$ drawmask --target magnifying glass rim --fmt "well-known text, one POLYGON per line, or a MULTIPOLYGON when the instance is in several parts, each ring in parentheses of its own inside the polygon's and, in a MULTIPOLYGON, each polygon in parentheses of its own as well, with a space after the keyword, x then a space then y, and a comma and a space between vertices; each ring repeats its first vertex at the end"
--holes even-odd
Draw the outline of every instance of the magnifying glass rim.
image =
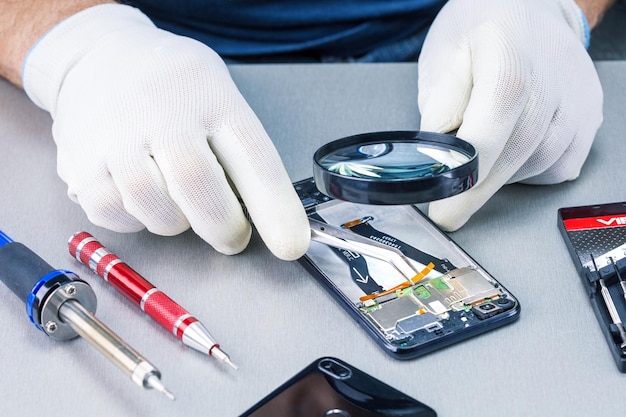
POLYGON ((478 176, 478 155, 473 145, 453 135, 422 131, 384 131, 360 134, 341 138, 324 145, 315 152, 313 158, 313 172, 316 185, 321 192, 331 197, 358 203, 381 205, 395 205, 424 203, 456 195, 470 188, 476 183, 478 176), (361 146, 385 143, 422 143, 427 147, 455 150, 467 156, 468 161, 459 166, 433 176, 410 178, 364 178, 345 175, 329 170, 319 162, 336 150, 352 146, 361 146))

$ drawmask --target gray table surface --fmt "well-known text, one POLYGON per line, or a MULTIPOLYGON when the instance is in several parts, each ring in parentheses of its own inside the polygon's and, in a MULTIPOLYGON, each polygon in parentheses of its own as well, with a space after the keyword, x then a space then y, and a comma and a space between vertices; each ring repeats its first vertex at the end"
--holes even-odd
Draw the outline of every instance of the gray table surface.
MULTIPOLYGON (((50 116, 34 106, 21 91, 0 80, 0 197, 0 229, 31 248, 54 267, 73 270, 91 283, 99 299, 98 317, 162 370, 164 383, 178 396, 175 402, 137 387, 83 340, 56 342, 35 329, 27 320, 23 302, 0 284, 0 373, 0 416, 237 416, 315 358, 329 354, 343 359, 432 406, 440 416, 623 416, 626 409, 626 377, 616 368, 557 227, 558 207, 626 200, 623 163, 626 152, 624 106, 626 91, 626 62, 596 62, 605 91, 605 119, 580 178, 572 183, 540 187, 514 185, 503 188, 453 238, 520 299, 523 308, 519 322, 411 361, 397 361, 387 356, 296 262, 284 262, 274 258, 255 234, 247 251, 234 257, 218 254, 190 231, 175 237, 160 237, 146 232, 118 234, 91 225, 79 206, 67 199, 65 184, 56 176, 55 147, 50 135, 50 116), (220 366, 211 359, 185 347, 115 291, 68 255, 65 241, 79 229, 90 232, 203 321, 240 366, 238 373, 220 366)), ((311 176, 310 157, 318 145, 345 135, 378 130, 417 129, 416 64, 330 64, 322 65, 231 66, 233 76, 274 140, 294 181, 311 176)))

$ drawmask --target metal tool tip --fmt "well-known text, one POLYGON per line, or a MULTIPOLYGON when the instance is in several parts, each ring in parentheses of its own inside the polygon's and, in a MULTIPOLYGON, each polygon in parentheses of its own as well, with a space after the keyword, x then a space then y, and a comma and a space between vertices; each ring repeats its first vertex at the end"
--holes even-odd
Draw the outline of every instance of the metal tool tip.
POLYGON ((176 399, 174 395, 168 390, 165 387, 163 390, 159 390, 169 399, 172 400, 172 401, 176 399))
POLYGON ((222 362, 223 362, 231 366, 233 369, 238 370, 238 366, 233 363, 230 359, 229 355, 220 349, 218 345, 214 345, 209 352, 209 354, 222 362))
POLYGON ((146 383, 147 387, 154 389, 160 392, 164 395, 171 400, 175 400, 175 396, 165 387, 157 376, 153 374, 147 379, 146 383))
POLYGON ((226 357, 228 358, 224 359, 224 362, 231 366, 233 369, 237 370, 240 368, 230 360, 230 358, 226 357))

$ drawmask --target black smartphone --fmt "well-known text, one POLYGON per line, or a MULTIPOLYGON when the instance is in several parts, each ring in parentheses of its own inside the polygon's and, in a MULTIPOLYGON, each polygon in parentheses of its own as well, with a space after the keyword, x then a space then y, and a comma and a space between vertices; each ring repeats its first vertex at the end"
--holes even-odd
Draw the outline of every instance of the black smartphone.
POLYGON ((312 178, 294 184, 309 217, 347 230, 398 249, 411 261, 418 274, 412 285, 407 285, 407 278, 386 262, 343 249, 335 248, 313 241, 304 257, 299 260, 302 264, 387 353, 398 359, 414 358, 514 321, 520 314, 520 305, 516 297, 477 263, 433 223, 415 205, 381 206, 360 204, 332 199, 318 191, 312 178))
POLYGON ((562 208, 558 210, 558 225, 591 303, 592 307, 618 368, 622 372, 626 372, 626 330, 623 325, 626 320, 626 202, 612 203, 562 208))
POLYGON ((391 417, 435 417, 436 413, 433 409, 347 363, 336 358, 324 357, 315 361, 244 413, 240 417, 391 417))

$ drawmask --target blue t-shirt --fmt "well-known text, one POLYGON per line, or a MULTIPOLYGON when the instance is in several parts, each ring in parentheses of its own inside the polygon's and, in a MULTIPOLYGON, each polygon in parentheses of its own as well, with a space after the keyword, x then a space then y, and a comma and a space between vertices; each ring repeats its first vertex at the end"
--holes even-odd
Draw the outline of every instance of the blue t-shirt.
POLYGON ((222 56, 236 59, 284 55, 355 57, 382 46, 427 30, 445 0, 241 0, 136 0, 129 3, 138 7, 160 27, 175 33, 194 38, 208 45, 222 56))

